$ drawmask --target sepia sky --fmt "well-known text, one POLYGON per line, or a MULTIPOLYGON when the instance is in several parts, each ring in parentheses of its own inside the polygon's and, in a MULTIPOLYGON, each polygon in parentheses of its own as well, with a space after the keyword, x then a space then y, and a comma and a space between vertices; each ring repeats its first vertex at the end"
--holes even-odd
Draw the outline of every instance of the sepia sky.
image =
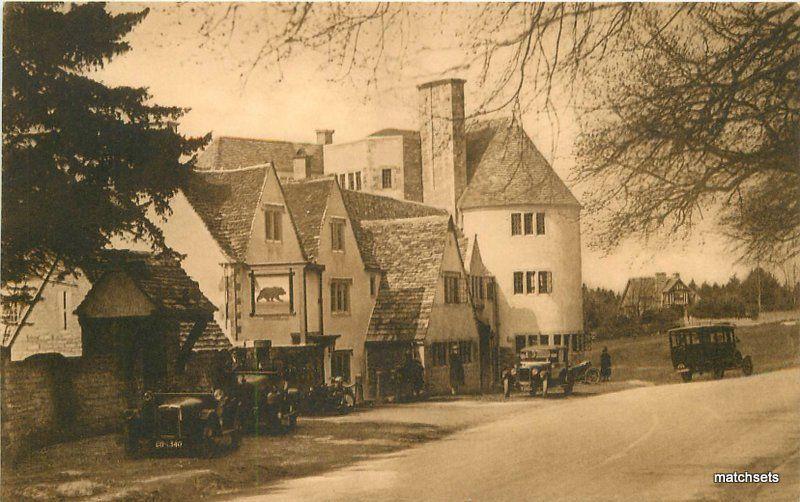
MULTIPOLYGON (((133 50, 117 58, 96 75, 111 85, 147 86, 157 103, 192 108, 179 124, 182 133, 226 135, 314 142, 314 130, 320 128, 335 129, 334 143, 355 140, 386 127, 417 128, 416 85, 459 56, 443 46, 447 31, 439 29, 431 36, 430 50, 419 52, 403 63, 402 70, 378 79, 376 85, 365 85, 360 78, 338 78, 338 69, 324 66, 316 55, 297 53, 279 65, 259 65, 251 70, 245 63, 253 48, 247 37, 257 39, 258 33, 249 34, 236 44, 207 39, 199 34, 199 21, 160 3, 128 38, 133 50)), ((621 243, 618 249, 606 256, 590 247, 591 235, 583 234, 583 279, 588 285, 608 287, 621 291, 628 277, 651 274, 657 271, 679 272, 686 281, 725 281, 734 273, 742 277, 747 267, 735 264, 733 251, 710 221, 704 221, 689 238, 664 235, 649 244, 633 241, 621 243)), ((556 171, 566 180, 574 161, 571 150, 577 133, 574 110, 556 89, 553 98, 557 118, 531 110, 523 115, 525 129, 556 171)), ((466 79, 466 112, 480 91, 467 74, 452 74, 466 79)), ((592 187, 572 187, 577 197, 592 187)), ((117 5, 115 9, 129 9, 130 5, 117 5)))

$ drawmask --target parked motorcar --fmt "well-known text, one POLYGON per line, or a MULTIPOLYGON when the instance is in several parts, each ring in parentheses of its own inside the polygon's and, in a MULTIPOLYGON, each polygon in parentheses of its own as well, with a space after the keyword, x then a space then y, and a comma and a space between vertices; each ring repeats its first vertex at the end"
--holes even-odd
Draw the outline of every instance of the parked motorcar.
POLYGON ((297 388, 291 387, 280 371, 236 371, 235 375, 239 386, 239 398, 242 403, 243 414, 242 419, 245 430, 257 433, 263 432, 278 433, 288 432, 296 427, 300 397, 300 392, 297 388))
POLYGON ((730 324, 714 324, 676 328, 668 331, 671 359, 674 368, 680 375, 684 382, 690 382, 694 374, 709 372, 713 372, 714 378, 721 379, 724 375, 725 371, 731 369, 740 369, 745 376, 752 374, 753 370, 753 364, 750 356, 744 356, 737 348, 738 338, 735 334, 735 327, 730 324))
POLYGON ((513 374, 517 390, 528 392, 532 397, 540 393, 544 398, 552 388, 560 387, 565 395, 571 395, 575 381, 574 369, 570 367, 568 358, 569 354, 567 347, 546 347, 536 346, 523 348, 519 354, 519 360, 513 374))
POLYGON ((227 396, 220 392, 213 393, 155 393, 148 391, 143 394, 141 407, 127 410, 125 414, 125 451, 132 457, 144 452, 165 451, 187 451, 210 458, 221 450, 227 440, 229 449, 236 449, 239 445, 241 429, 239 400, 232 396, 227 396))
POLYGON ((309 389, 305 396, 303 407, 303 412, 307 414, 321 414, 332 413, 345 414, 349 412, 354 408, 355 402, 355 393, 354 386, 350 385, 346 385, 341 377, 334 377, 330 385, 320 384, 309 389))

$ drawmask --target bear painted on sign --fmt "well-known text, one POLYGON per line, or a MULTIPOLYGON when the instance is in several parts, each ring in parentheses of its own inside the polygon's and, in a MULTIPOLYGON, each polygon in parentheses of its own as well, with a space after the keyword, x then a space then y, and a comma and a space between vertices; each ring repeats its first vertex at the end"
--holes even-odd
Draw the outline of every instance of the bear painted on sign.
POLYGON ((281 287, 266 287, 261 289, 257 297, 257 301, 261 301, 263 299, 268 302, 281 302, 285 301, 279 298, 286 293, 285 289, 281 287))

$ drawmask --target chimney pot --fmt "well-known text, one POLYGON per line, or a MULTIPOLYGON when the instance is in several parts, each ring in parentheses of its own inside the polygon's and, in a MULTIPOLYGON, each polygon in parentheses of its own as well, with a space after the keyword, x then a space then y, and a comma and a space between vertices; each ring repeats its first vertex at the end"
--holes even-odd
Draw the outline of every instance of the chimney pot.
POLYGON ((322 145, 332 144, 333 138, 334 130, 326 129, 317 129, 316 132, 317 144, 322 145))

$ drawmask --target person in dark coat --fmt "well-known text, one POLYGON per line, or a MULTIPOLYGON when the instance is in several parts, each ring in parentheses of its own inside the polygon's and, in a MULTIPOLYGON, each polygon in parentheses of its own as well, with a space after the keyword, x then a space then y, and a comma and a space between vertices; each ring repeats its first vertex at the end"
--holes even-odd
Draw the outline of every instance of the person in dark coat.
POLYGON ((507 368, 502 372, 503 394, 506 399, 510 397, 511 392, 513 385, 514 373, 512 368, 507 368))
POLYGON ((601 381, 609 381, 611 376, 611 357, 606 346, 602 350, 600 357, 600 371, 601 381))

